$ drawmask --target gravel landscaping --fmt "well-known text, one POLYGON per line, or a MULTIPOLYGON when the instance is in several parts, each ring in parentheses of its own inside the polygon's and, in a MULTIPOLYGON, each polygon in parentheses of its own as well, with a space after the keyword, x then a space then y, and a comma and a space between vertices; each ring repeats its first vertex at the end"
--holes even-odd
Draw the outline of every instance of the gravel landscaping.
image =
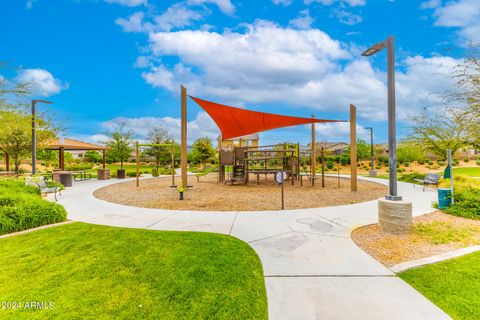
POLYGON ((352 232, 352 239, 356 244, 380 262, 387 266, 392 266, 398 263, 419 259, 436 255, 472 245, 480 244, 480 221, 453 216, 439 212, 429 214, 414 218, 414 225, 413 232, 406 235, 393 235, 383 232, 377 224, 365 226, 357 229, 352 232))
MULTIPOLYGON (((245 211, 268 210, 280 210, 281 188, 269 176, 269 180, 261 180, 258 186, 254 180, 247 185, 236 185, 232 186, 221 183, 217 183, 215 174, 200 178, 201 182, 197 182, 195 177, 189 177, 189 183, 194 187, 186 191, 184 201, 178 201, 178 190, 170 187, 171 179, 166 177, 142 180, 140 190, 136 189, 134 181, 116 184, 99 189, 94 194, 97 198, 111 202, 140 207, 186 210, 217 211, 245 211)), ((293 209, 310 208, 350 204, 362 202, 379 198, 387 193, 387 187, 376 183, 358 180, 358 192, 350 192, 350 181, 346 179, 341 179, 339 188, 337 178, 327 177, 325 189, 321 187, 320 179, 313 188, 305 178, 302 187, 297 180, 293 187, 289 181, 285 185, 285 209, 293 209)))

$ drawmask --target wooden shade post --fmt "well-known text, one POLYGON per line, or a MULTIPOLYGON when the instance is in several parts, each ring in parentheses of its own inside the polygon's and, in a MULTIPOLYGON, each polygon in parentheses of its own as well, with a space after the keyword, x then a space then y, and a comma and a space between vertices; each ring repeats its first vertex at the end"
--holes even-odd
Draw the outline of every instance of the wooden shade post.
POLYGON ((106 167, 106 151, 104 148, 102 151, 102 166, 104 170, 106 167))
POLYGON ((326 187, 325 186, 325 162, 324 151, 324 147, 321 147, 321 153, 322 169, 321 171, 322 175, 322 188, 326 187))
POLYGON ((64 164, 64 149, 65 148, 61 147, 59 149, 59 169, 63 171, 65 167, 64 164))
POLYGON ((354 105, 350 105, 350 147, 351 169, 351 191, 357 191, 357 148, 356 143, 357 145, 356 138, 356 108, 354 105))
MULTIPOLYGON (((315 131, 315 124, 316 123, 312 122, 311 127, 311 174, 312 186, 316 185, 315 184, 316 170, 316 150, 315 131)), ((312 113, 312 119, 316 118, 315 117, 312 113)))
POLYGON ((139 188, 139 144, 137 140, 136 142, 136 186, 138 190, 139 188))
POLYGON ((172 186, 175 186, 175 153, 174 142, 172 139, 171 150, 171 166, 172 182, 172 186))
POLYGON ((10 165, 9 154, 6 152, 4 152, 4 156, 5 168, 6 172, 9 172, 10 170, 10 165))
POLYGON ((181 84, 181 177, 182 187, 185 188, 188 186, 187 173, 187 89, 181 84))

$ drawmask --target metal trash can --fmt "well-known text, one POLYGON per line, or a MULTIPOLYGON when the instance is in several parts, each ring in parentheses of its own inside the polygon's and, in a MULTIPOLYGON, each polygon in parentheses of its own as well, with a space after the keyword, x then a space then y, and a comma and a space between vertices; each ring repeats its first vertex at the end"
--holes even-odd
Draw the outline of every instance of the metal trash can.
POLYGON ((72 187, 72 173, 62 172, 60 173, 59 174, 59 181, 63 186, 68 187, 72 187))
POLYGON ((451 190, 446 188, 439 188, 438 191, 438 208, 440 209, 444 209, 450 206, 451 204, 451 190))

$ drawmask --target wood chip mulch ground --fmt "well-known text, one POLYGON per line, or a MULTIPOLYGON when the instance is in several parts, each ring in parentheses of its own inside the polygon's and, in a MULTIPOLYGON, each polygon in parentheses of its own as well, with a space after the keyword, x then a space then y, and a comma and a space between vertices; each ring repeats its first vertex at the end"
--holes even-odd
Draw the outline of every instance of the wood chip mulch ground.
POLYGON ((365 226, 357 229, 352 232, 352 239, 356 244, 373 257, 385 265, 390 266, 400 263, 432 256, 477 244, 480 244, 480 221, 453 216, 438 211, 433 213, 414 218, 414 227, 412 233, 405 235, 394 235, 383 232, 377 224, 365 226))
MULTIPOLYGON (((185 192, 185 200, 181 201, 177 200, 179 196, 177 189, 170 187, 171 179, 166 177, 141 180, 140 190, 137 190, 134 181, 116 184, 99 189, 93 194, 97 198, 111 202, 140 207, 185 210, 218 211, 246 211, 279 210, 281 205, 281 189, 270 175, 266 181, 263 176, 258 186, 255 180, 246 185, 226 185, 222 183, 217 183, 217 175, 213 174, 208 176, 200 178, 200 182, 196 181, 196 177, 189 177, 189 184, 194 186, 185 192)), ((316 186, 312 187, 305 179, 302 187, 297 180, 293 187, 289 181, 285 185, 285 209, 294 209, 344 205, 373 200, 384 196, 388 191, 386 186, 375 183, 359 180, 357 193, 350 191, 350 179, 340 179, 340 188, 336 178, 326 177, 325 188, 321 187, 321 180, 317 181, 316 186)))

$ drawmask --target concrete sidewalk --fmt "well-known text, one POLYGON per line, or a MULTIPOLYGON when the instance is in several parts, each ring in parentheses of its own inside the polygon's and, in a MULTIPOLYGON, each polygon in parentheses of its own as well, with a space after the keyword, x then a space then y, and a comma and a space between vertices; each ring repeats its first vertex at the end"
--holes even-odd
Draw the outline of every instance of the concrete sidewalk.
MULTIPOLYGON (((377 200, 344 206, 310 209, 251 212, 214 212, 166 210, 131 207, 102 201, 93 196, 93 191, 101 187, 118 182, 117 180, 79 182, 64 192, 59 201, 67 210, 69 219, 91 223, 115 226, 161 230, 200 231, 228 234, 247 242, 256 250, 263 264, 268 297, 269 317, 275 319, 450 319, 447 315, 419 293, 396 276, 392 271, 375 260, 354 244, 350 236, 350 231, 359 226, 377 222, 377 200)), ((435 200, 436 192, 422 192, 421 188, 413 188, 411 184, 399 183, 399 193, 412 202, 415 216, 432 212, 431 203, 435 200)), ((389 183, 381 179, 367 179, 383 184, 389 183)))

